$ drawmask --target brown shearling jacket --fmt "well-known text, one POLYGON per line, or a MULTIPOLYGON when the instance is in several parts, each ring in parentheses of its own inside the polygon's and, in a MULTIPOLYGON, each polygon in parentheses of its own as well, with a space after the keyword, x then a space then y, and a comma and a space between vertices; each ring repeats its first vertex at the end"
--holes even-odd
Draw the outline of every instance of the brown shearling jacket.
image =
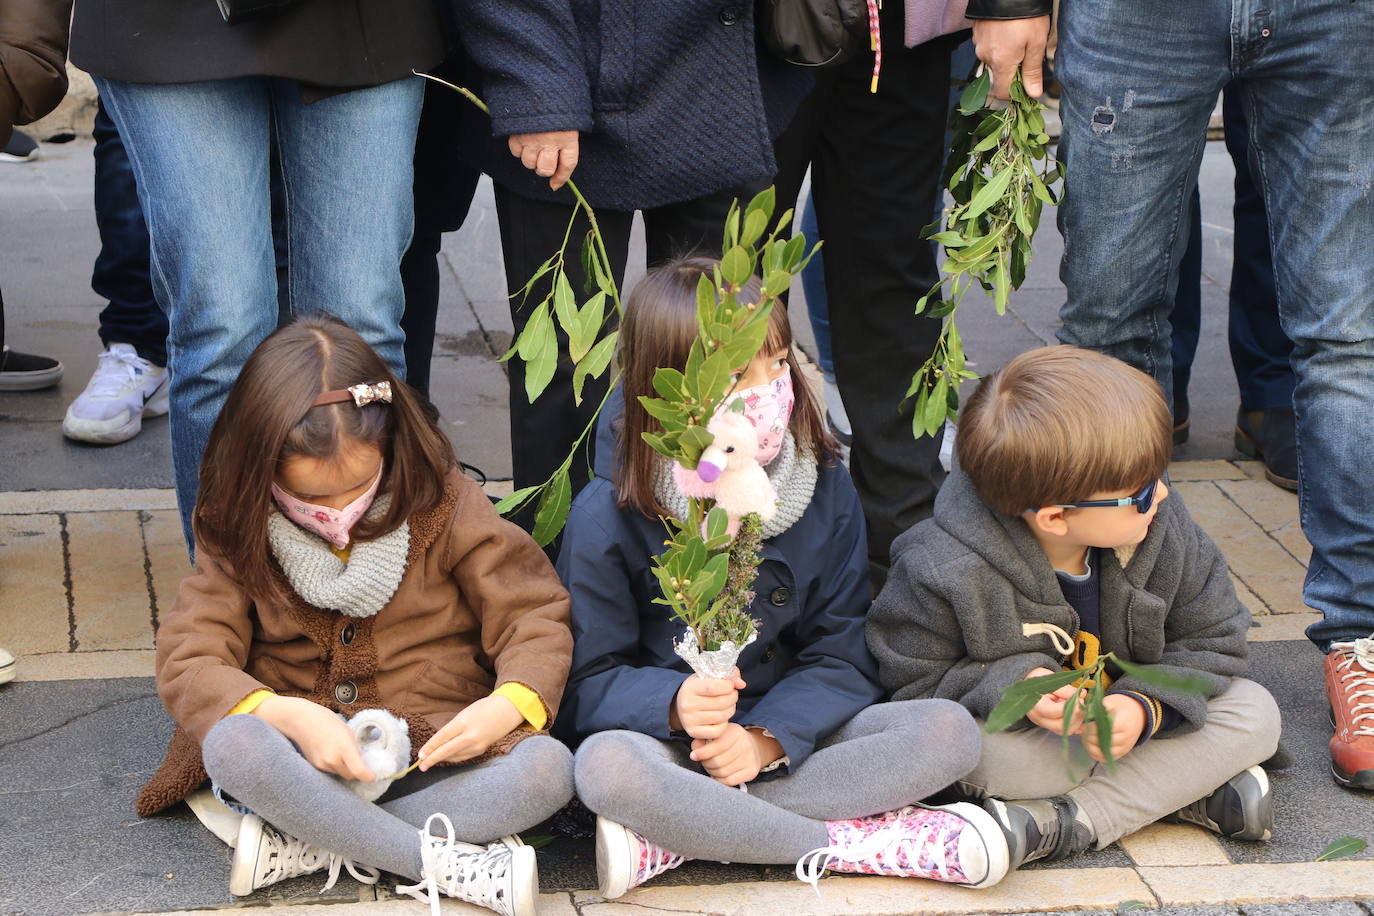
POLYGON ((9 141, 13 125, 30 123, 44 116, 57 106, 67 92, 67 77, 65 67, 72 0, 5 0, 0 5, 0 147, 9 141))
MULTIPOLYGON (((157 636, 157 690, 177 727, 160 770, 138 796, 137 811, 147 817, 181 800, 207 778, 200 755, 200 744, 213 725, 250 694, 265 687, 283 695, 307 698, 347 716, 366 708, 385 708, 407 721, 414 751, 462 709, 507 681, 521 684, 538 694, 552 719, 560 702, 571 662, 568 596, 547 558, 523 530, 500 517, 476 483, 456 472, 450 474, 442 501, 435 509, 412 516, 406 569, 391 600, 374 616, 357 618, 313 607, 297 596, 285 607, 252 602, 205 552, 198 551, 198 568, 182 583, 172 610, 162 619, 157 636)), ((525 725, 497 743, 483 757, 502 754, 534 731, 525 725)))

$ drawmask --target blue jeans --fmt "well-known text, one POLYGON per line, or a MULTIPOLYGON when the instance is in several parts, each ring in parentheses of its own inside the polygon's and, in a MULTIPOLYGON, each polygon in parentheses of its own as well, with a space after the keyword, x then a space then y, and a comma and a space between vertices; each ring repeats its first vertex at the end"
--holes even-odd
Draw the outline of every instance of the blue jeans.
POLYGON ((99 335, 104 346, 119 343, 132 345, 139 356, 161 367, 167 366, 167 347, 168 321, 154 295, 150 273, 149 239, 131 165, 123 143, 102 102, 98 102, 93 131, 95 142, 94 204, 101 249, 93 268, 92 289, 109 303, 99 315, 99 335))
POLYGON ((96 79, 102 98, 122 136, 133 167, 150 234, 154 291, 169 319, 170 419, 177 495, 188 545, 200 461, 211 429, 230 388, 251 351, 278 326, 278 288, 273 245, 269 177, 270 136, 276 137, 281 162, 287 259, 285 301, 290 314, 329 312, 351 325, 404 378, 400 260, 410 241, 413 223, 412 159, 423 88, 419 77, 340 94, 304 105, 296 82, 267 76, 183 84, 142 84, 96 79))
POLYGON ((1241 97, 1250 130, 1255 178, 1267 203, 1281 324, 1294 343, 1301 520, 1313 550, 1304 590, 1305 602, 1325 615, 1307 634, 1318 645, 1374 632, 1374 492, 1367 471, 1374 393, 1374 108, 1362 102, 1374 94, 1374 70, 1368 66, 1368 36, 1374 29, 1372 5, 1338 0, 1273 3, 1262 0, 1198 0, 1184 8, 1171 0, 1062 0, 1056 73, 1063 87, 1061 156, 1066 163, 1067 185, 1058 220, 1066 241, 1061 276, 1068 288, 1060 340, 1110 353, 1150 373, 1171 391, 1169 315, 1186 238, 1187 205, 1197 177, 1207 122, 1219 90, 1234 77, 1244 80, 1241 97))

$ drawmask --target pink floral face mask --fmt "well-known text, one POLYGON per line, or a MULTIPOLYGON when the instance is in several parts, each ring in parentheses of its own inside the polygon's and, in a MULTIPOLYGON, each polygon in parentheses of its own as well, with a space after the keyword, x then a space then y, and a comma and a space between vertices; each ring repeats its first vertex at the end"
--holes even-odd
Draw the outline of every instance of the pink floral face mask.
POLYGON ((795 401, 792 379, 789 368, 776 378, 765 384, 735 391, 722 409, 738 400, 744 403, 744 416, 753 424, 758 440, 759 449, 756 459, 760 465, 766 466, 777 456, 781 449, 795 401))
POLYGON ((381 468, 367 491, 340 510, 303 501, 281 489, 275 482, 271 486, 272 496, 283 513, 298 526, 317 535, 341 550, 348 546, 350 537, 349 532, 354 523, 366 513, 372 504, 378 491, 382 473, 381 468))

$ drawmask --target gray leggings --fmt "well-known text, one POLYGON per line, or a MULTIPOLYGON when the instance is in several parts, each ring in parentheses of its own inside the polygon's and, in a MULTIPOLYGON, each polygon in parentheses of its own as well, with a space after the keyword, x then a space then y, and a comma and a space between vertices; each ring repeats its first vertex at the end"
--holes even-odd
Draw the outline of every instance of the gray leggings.
POLYGON ((572 798, 572 755, 560 742, 542 735, 524 739, 508 754, 479 764, 418 770, 392 784, 379 803, 364 801, 334 776, 316 769, 302 756, 296 746, 271 725, 252 715, 231 715, 215 724, 201 748, 207 772, 218 785, 269 823, 293 837, 356 862, 416 880, 420 877, 419 829, 433 812, 447 813, 460 841, 480 844, 532 827, 553 815, 572 798))
POLYGON ((711 779, 688 755, 690 749, 680 742, 665 742, 632 730, 596 733, 581 745, 574 760, 577 792, 589 809, 632 829, 671 852, 695 858, 743 863, 780 864, 793 862, 808 852, 829 844, 825 821, 853 818, 892 810, 918 801, 960 779, 977 765, 981 737, 976 723, 961 705, 945 700, 919 700, 880 704, 867 708, 829 737, 789 775, 750 783, 747 794, 711 779))

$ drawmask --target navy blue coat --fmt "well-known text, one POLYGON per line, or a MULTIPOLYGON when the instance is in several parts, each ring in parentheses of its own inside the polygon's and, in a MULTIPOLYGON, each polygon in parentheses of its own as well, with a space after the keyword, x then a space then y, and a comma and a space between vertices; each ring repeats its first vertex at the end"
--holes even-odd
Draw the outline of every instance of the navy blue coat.
MULTIPOLYGON (((761 621, 757 640, 743 652, 738 664, 745 682, 733 722, 767 728, 781 743, 793 768, 800 764, 822 739, 882 697, 875 662, 864 642, 864 625, 871 600, 863 512, 846 468, 822 466, 812 502, 800 520, 782 534, 765 542, 750 614, 761 621)), ((596 477, 576 498, 565 530, 557 568, 572 597, 573 666, 556 729, 561 737, 573 744, 598 731, 626 728, 666 740, 684 735, 669 735, 669 710, 678 689, 691 671, 672 649, 685 630, 666 607, 651 602, 662 594, 651 570, 651 557, 664 550, 664 523, 618 507, 610 466, 616 451, 610 418, 620 413, 618 395, 609 403, 598 432, 596 477)))
POLYGON ((556 193, 509 153, 505 138, 512 134, 557 130, 580 131, 580 161, 572 178, 593 206, 617 210, 648 209, 760 180, 770 180, 776 171, 772 145, 811 86, 811 74, 759 51, 755 38, 753 3, 748 0, 546 0, 534 4, 507 0, 452 0, 464 45, 481 70, 481 93, 491 109, 490 125, 473 122, 473 143, 465 152, 498 183, 528 198, 574 202, 567 189, 556 193))

